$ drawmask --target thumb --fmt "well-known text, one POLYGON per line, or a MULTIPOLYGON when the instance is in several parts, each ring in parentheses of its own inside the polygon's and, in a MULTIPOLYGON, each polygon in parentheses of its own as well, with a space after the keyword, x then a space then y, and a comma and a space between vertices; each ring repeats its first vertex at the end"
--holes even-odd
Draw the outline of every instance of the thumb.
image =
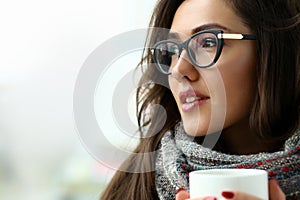
POLYGON ((285 200, 285 195, 281 189, 277 180, 275 179, 273 179, 269 181, 269 192, 270 200, 285 200))
POLYGON ((190 198, 190 196, 188 192, 183 189, 179 189, 176 194, 176 200, 184 200, 190 198))

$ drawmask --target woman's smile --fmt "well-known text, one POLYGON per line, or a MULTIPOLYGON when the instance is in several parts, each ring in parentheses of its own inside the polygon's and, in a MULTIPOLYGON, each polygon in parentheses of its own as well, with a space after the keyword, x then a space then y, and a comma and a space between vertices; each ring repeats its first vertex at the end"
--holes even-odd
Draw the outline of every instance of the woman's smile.
POLYGON ((179 98, 182 105, 182 111, 185 112, 189 112, 196 108, 197 107, 205 104, 209 101, 210 97, 207 95, 205 95, 195 90, 191 89, 188 89, 190 90, 180 92, 179 94, 179 98))

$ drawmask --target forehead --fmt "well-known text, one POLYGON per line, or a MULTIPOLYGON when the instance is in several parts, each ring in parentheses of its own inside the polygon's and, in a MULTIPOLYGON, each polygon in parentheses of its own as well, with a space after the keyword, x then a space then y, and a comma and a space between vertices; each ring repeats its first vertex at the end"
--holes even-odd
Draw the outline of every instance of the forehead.
POLYGON ((192 35, 192 30, 197 29, 197 27, 205 26, 207 24, 218 24, 226 29, 225 32, 241 32, 246 33, 250 31, 242 22, 242 20, 224 0, 185 0, 179 7, 176 12, 172 23, 171 30, 173 32, 177 32, 188 35, 192 35))

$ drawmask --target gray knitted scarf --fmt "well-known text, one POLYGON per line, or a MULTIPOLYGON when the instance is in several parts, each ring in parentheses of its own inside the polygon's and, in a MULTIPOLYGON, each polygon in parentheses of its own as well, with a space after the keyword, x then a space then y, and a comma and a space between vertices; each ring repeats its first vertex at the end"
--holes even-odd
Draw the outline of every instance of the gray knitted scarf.
POLYGON ((285 142, 284 150, 272 153, 263 153, 248 155, 231 155, 218 152, 204 147, 193 141, 193 138, 187 135, 183 129, 182 123, 179 123, 173 131, 166 132, 161 141, 161 144, 156 157, 156 170, 155 174, 156 188, 160 199, 165 200, 170 200, 175 199, 175 194, 178 189, 183 188, 189 191, 189 180, 188 176, 189 172, 196 170, 222 168, 248 168, 263 169, 268 171, 269 179, 276 178, 287 197, 287 199, 300 199, 300 129, 291 137, 285 142))

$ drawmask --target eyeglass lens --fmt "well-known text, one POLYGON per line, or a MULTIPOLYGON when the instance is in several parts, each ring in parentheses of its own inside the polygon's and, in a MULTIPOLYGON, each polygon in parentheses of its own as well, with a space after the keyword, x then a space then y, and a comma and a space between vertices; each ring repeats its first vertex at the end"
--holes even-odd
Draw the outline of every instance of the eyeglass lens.
MULTIPOLYGON (((205 67, 213 63, 217 53, 218 44, 218 40, 215 34, 211 33, 200 33, 194 37, 187 40, 187 47, 186 51, 189 56, 189 58, 193 65, 200 67, 205 67)), ((171 68, 177 63, 180 56, 181 51, 183 50, 177 42, 170 41, 166 40, 167 41, 160 42, 155 48, 154 52, 155 60, 161 70, 166 74, 170 73, 171 68)))

